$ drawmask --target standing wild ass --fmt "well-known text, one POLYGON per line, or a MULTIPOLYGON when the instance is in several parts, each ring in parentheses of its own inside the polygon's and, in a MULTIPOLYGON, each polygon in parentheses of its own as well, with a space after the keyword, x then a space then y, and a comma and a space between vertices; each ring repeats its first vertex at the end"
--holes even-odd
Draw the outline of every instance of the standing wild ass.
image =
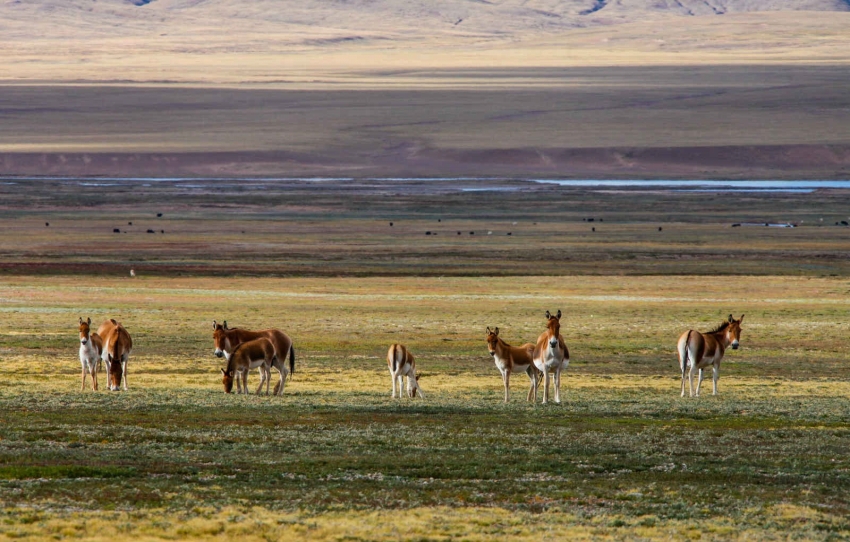
POLYGON ((499 328, 495 327, 492 331, 488 326, 486 332, 486 341, 488 345, 488 350, 502 376, 505 390, 504 402, 509 403, 510 373, 525 372, 531 381, 531 385, 527 397, 527 401, 531 401, 537 387, 542 379, 540 372, 534 365, 533 358, 534 344, 527 343, 517 347, 511 346, 499 337, 499 328))
POLYGON ((123 389, 127 391, 127 366, 132 347, 132 340, 126 329, 114 319, 108 319, 98 329, 97 333, 103 341, 103 346, 101 358, 106 364, 108 376, 108 388, 113 391, 119 391, 123 381, 123 389))
MULTIPOLYGON (((232 392, 234 377, 236 381, 238 394, 248 394, 247 381, 247 375, 250 369, 259 367, 261 374, 261 381, 256 393, 260 395, 264 382, 266 386, 266 396, 269 392, 270 371, 276 357, 274 345, 265 337, 253 340, 241 343, 227 356, 228 364, 226 369, 221 369, 223 376, 223 383, 226 394, 232 392)), ((281 394, 284 392, 281 386, 281 394)))
MULTIPOLYGON (((569 365, 569 352, 564 340, 560 333, 560 325, 561 311, 560 310, 553 316, 546 310, 547 330, 539 336, 533 352, 533 361, 535 365, 543 374, 544 386, 543 403, 547 403, 549 395, 549 372, 554 371, 555 402, 560 404, 560 393, 561 373, 569 365)), ((536 391, 534 398, 536 402, 536 391)))
POLYGON ((295 363, 295 353, 293 343, 290 337, 277 329, 268 329, 260 331, 251 331, 238 328, 228 328, 226 320, 222 325, 213 320, 215 353, 216 357, 224 357, 244 342, 262 338, 268 339, 274 347, 275 353, 274 367, 279 371, 280 380, 274 389, 274 395, 282 395, 286 374, 294 375, 295 363), (285 363, 287 354, 289 354, 289 369, 287 369, 285 363))
POLYGON ((92 385, 93 390, 98 390, 97 371, 97 366, 102 354, 103 348, 103 343, 101 337, 96 333, 92 333, 90 330, 91 319, 89 317, 85 322, 80 316, 79 323, 79 334, 80 346, 79 355, 82 367, 82 376, 81 391, 85 390, 86 375, 91 373, 92 385))
POLYGON ((736 321, 731 313, 727 320, 711 331, 704 333, 694 330, 685 331, 679 338, 677 346, 678 356, 682 375, 681 388, 681 396, 684 397, 685 391, 685 377, 687 371, 689 384, 689 397, 698 397, 703 376, 703 369, 711 364, 713 372, 713 395, 717 395, 717 386, 719 375, 720 364, 727 347, 731 345, 733 350, 737 349, 739 345, 743 315, 736 321), (695 394, 693 386, 694 371, 699 370, 699 377, 695 394))
POLYGON ((388 366, 392 380, 392 397, 396 399, 396 390, 398 384, 398 397, 401 398, 402 394, 403 377, 407 375, 407 393, 410 398, 415 398, 417 392, 422 399, 424 399, 424 395, 418 384, 419 376, 415 374, 415 361, 414 357, 405 346, 398 344, 394 344, 389 347, 387 358, 388 366))

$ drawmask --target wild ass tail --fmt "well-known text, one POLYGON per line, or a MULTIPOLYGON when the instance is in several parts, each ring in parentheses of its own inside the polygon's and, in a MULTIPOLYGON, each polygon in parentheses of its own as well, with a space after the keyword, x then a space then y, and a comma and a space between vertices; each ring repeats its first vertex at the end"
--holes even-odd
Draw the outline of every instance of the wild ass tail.
POLYGON ((290 367, 290 382, 295 369, 295 355, 294 346, 292 345, 291 344, 289 353, 290 355, 289 363, 290 367))
POLYGON ((693 330, 689 330, 684 347, 684 353, 682 363, 682 369, 683 379, 688 366, 688 359, 690 338, 693 330))
POLYGON ((398 350, 398 345, 394 344, 393 346, 392 361, 392 370, 394 374, 396 373, 397 369, 397 365, 398 363, 396 354, 398 350))

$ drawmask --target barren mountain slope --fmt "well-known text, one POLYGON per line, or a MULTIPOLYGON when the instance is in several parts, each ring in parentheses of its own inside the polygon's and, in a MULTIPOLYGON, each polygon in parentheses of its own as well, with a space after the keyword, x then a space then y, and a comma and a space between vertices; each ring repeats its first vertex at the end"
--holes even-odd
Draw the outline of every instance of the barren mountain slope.
POLYGON ((671 15, 686 16, 711 16, 747 12, 774 11, 850 11, 849 0, 509 0, 499 1, 477 0, 302 0, 34 0, 30 1, 8 0, 0 4, 0 30, 6 38, 31 39, 61 37, 89 38, 94 37, 140 35, 160 36, 164 30, 192 35, 205 35, 246 30, 258 32, 291 32, 294 38, 308 30, 327 29, 345 30, 387 37, 428 37, 431 33, 468 34, 501 38, 560 31, 571 28, 645 20, 671 15))

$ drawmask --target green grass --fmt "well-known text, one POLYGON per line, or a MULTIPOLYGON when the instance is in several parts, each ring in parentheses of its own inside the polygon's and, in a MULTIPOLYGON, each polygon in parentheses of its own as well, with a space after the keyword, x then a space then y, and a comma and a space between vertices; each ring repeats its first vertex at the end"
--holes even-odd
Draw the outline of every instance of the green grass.
POLYGON ((848 524, 850 380, 844 376, 847 280, 782 277, 679 277, 579 278, 286 279, 6 277, 0 282, 5 332, 0 337, 0 536, 211 538, 285 539, 296 536, 320 539, 579 538, 848 538, 848 524), (280 326, 295 338, 298 366, 283 398, 225 395, 221 389, 218 360, 212 356, 211 321, 226 319, 232 326, 280 326), (498 324, 509 343, 530 340, 542 329, 542 310, 566 309, 562 330, 574 357, 563 383, 563 404, 527 405, 525 378, 513 378, 512 403, 503 405, 501 382, 484 347, 483 328, 498 324), (77 316, 119 317, 133 335, 135 347, 129 370, 129 393, 79 392, 76 327, 77 316), (673 346, 678 333, 690 326, 706 329, 730 312, 746 314, 741 350, 730 352, 723 363, 719 397, 710 396, 710 381, 699 399, 680 398, 673 346), (405 342, 415 353, 427 400, 391 400, 384 358, 388 343, 405 342), (688 288, 697 281, 704 289, 696 294, 688 288))

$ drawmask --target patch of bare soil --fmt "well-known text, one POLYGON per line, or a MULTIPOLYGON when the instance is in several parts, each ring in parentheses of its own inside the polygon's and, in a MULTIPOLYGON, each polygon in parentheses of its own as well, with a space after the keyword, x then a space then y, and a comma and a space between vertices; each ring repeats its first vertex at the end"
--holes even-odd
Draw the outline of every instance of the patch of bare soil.
POLYGON ((361 177, 425 176, 503 176, 580 178, 587 177, 623 178, 819 178, 846 178, 850 173, 850 145, 773 145, 769 146, 719 146, 638 148, 474 149, 464 150, 401 146, 369 153, 352 151, 302 153, 282 151, 154 153, 0 153, 0 175, 153 177, 196 176, 225 177, 256 176, 322 176, 333 175, 361 177))

